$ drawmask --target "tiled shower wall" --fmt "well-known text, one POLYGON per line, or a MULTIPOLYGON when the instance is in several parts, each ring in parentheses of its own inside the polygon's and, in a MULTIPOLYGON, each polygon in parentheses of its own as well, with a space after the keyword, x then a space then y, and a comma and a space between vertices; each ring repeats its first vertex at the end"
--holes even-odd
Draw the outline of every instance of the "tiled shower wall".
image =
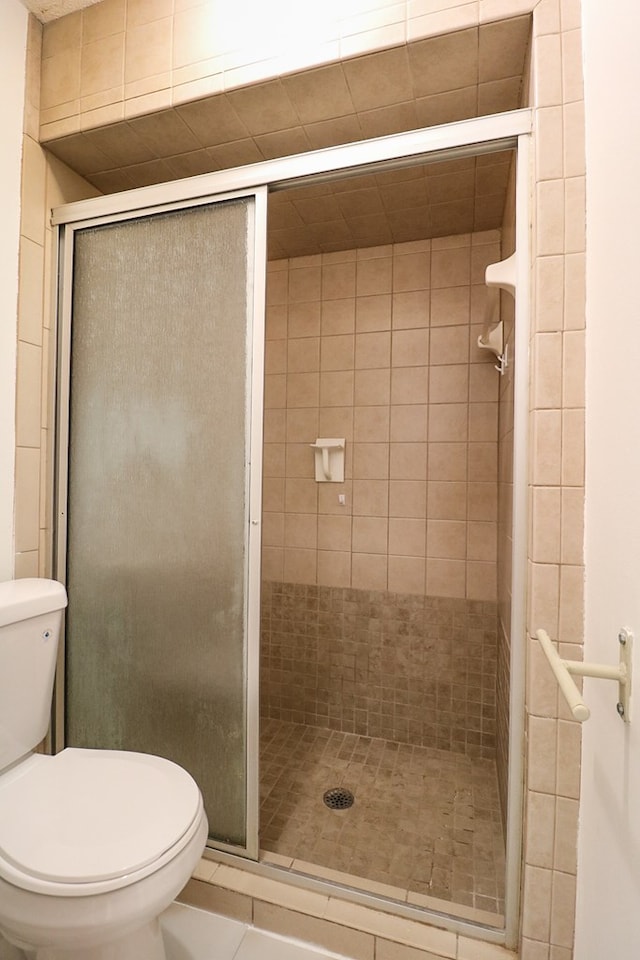
POLYGON ((493 358, 475 344, 484 318, 486 264, 500 259, 500 232, 492 231, 277 261, 269 264, 267 296, 263 550, 263 578, 267 580, 474 600, 496 600, 497 462, 498 380, 493 358), (317 437, 346 438, 345 483, 317 483, 314 478, 313 443, 317 437))
POLYGON ((494 231, 271 262, 268 269, 266 362, 261 699, 264 716, 325 726, 349 732, 494 757, 495 753, 496 587, 498 378, 492 357, 475 345, 484 316, 486 264, 500 259, 500 235, 494 231), (316 483, 311 444, 318 437, 346 438, 345 483, 316 483))
POLYGON ((260 679, 261 713, 266 718, 302 723, 366 736, 464 753, 472 757, 494 758, 495 749, 496 604, 491 601, 477 601, 313 585, 265 582, 263 588, 260 679))

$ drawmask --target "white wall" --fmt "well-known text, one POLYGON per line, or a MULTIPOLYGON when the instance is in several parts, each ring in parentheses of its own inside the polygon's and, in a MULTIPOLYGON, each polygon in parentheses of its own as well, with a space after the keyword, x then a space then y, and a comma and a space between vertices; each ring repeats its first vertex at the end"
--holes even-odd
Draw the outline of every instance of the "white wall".
POLYGON ((617 687, 608 681, 585 681, 585 698, 593 713, 585 725, 579 838, 578 897, 575 957, 581 960, 635 960, 640 954, 640 247, 640 126, 638 119, 640 9, 636 0, 615 1, 583 0, 587 172, 587 343, 586 596, 585 659, 618 662, 617 628, 627 625, 636 631, 635 708, 632 724, 626 727, 615 714, 617 687))
POLYGON ((0 263, 0 581, 12 577, 14 565, 13 521, 15 436, 15 377, 16 361, 19 229, 20 215, 20 170, 22 138, 27 26, 28 13, 18 0, 2 0, 0 12, 0 109, 0 263))

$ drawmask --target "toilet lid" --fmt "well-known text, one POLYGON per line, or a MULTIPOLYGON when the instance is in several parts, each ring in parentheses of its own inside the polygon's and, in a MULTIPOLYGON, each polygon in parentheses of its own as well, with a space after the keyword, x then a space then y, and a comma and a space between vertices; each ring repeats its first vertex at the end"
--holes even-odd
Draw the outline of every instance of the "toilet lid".
POLYGON ((188 773, 172 762, 153 756, 129 752, 75 749, 69 748, 54 757, 43 756, 21 776, 7 777, 4 784, 0 781, 0 854, 24 873, 60 883, 94 882, 124 876, 140 869, 160 856, 179 841, 192 824, 200 809, 200 795, 197 785, 188 773))

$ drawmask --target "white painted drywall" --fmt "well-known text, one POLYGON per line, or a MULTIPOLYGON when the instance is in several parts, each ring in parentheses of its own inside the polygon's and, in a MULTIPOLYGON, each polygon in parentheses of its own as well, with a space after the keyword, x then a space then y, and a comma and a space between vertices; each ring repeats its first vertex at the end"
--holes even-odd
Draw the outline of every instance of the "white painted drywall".
POLYGON ((582 0, 585 71, 587 190, 587 370, 586 587, 585 659, 617 662, 617 629, 625 624, 636 631, 635 710, 631 725, 625 726, 615 714, 616 686, 608 681, 585 680, 585 699, 593 713, 583 730, 582 793, 578 850, 578 897, 575 960, 635 960, 640 954, 640 276, 640 126, 639 119, 640 59, 637 45, 640 34, 640 9, 636 0, 582 0))
POLYGON ((28 12, 18 0, 2 0, 0 7, 0 165, 0 469, 0 581, 13 576, 14 562, 13 510, 14 502, 15 407, 18 272, 19 227, 20 221, 20 178, 28 12))

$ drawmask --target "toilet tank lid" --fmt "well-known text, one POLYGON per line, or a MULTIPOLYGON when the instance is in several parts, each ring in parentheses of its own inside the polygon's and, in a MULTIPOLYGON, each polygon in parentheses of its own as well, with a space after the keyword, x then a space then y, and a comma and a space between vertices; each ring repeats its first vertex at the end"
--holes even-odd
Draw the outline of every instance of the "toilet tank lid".
POLYGON ((67 605, 67 595, 64 585, 55 580, 40 578, 25 578, 0 583, 0 627, 23 621, 36 616, 64 609, 67 605))

